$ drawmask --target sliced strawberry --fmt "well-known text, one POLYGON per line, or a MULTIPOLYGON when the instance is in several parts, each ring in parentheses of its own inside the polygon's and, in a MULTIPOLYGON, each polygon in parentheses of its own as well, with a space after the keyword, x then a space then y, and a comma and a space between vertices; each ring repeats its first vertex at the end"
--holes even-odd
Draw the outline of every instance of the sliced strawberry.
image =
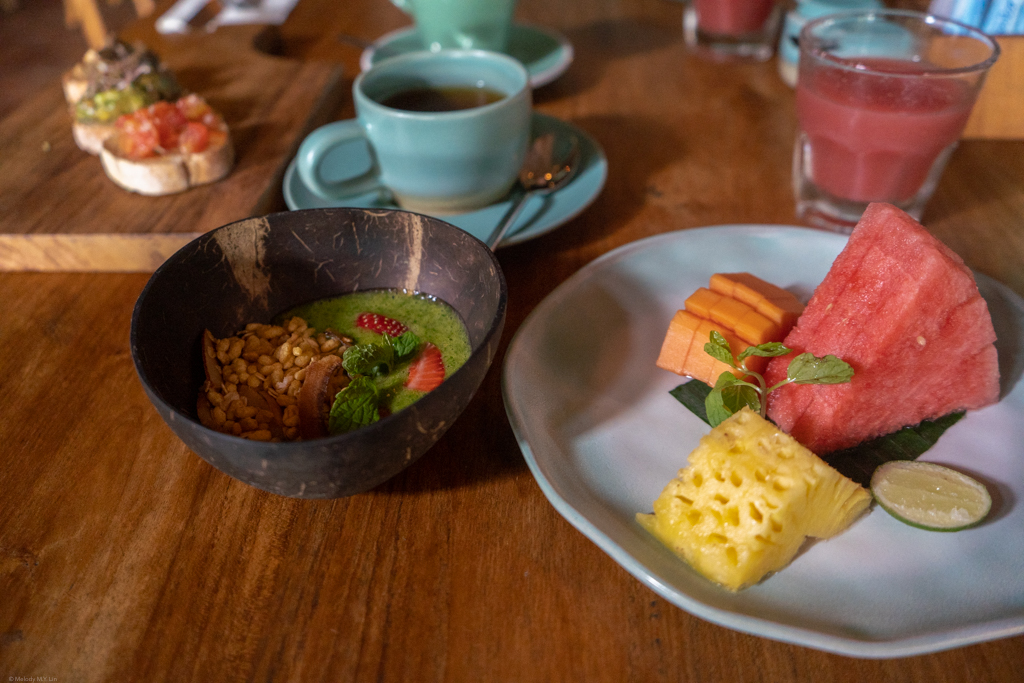
POLYGON ((424 392, 428 392, 438 387, 444 379, 446 373, 440 349, 428 342, 421 353, 410 366, 408 379, 405 384, 406 388, 424 392))
POLYGON ((357 327, 363 328, 379 334, 387 334, 392 337, 398 337, 409 329, 400 322, 382 315, 374 313, 365 312, 359 315, 356 320, 357 327))

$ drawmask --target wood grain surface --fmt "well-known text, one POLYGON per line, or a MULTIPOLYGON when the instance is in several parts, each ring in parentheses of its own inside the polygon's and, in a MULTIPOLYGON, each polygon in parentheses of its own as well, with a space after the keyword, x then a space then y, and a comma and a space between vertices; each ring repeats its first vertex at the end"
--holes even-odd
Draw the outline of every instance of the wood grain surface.
POLYGON ((275 31, 258 27, 234 27, 222 33, 164 37, 141 25, 129 39, 141 38, 161 56, 186 90, 200 93, 226 118, 236 150, 237 162, 230 176, 219 182, 164 197, 146 197, 121 190, 104 174, 98 158, 77 148, 71 135, 71 119, 59 81, 35 94, 0 123, 0 174, 4 184, 0 200, 0 270, 70 271, 153 271, 166 257, 167 234, 199 234, 234 220, 285 208, 280 199, 280 185, 286 164, 304 135, 334 111, 344 91, 342 69, 338 63, 292 59, 264 52, 276 48, 275 31), (41 255, 36 245, 41 238, 49 242, 48 254, 41 255), (154 235, 149 252, 138 249, 154 235))
MULTIPOLYGON (((505 347, 531 310, 562 281, 608 250, 650 235, 719 223, 794 223, 789 164, 795 128, 793 93, 779 80, 773 64, 719 65, 696 61, 681 44, 681 3, 668 0, 520 0, 517 18, 556 29, 572 40, 577 58, 564 76, 535 93, 536 109, 582 127, 603 146, 609 161, 608 185, 590 208, 555 232, 498 252, 510 289, 502 349, 473 402, 437 445, 410 468, 372 492, 333 501, 292 500, 257 491, 222 474, 189 451, 157 416, 135 376, 128 343, 132 307, 148 278, 146 273, 0 272, 0 602, 0 681, 20 676, 59 681, 590 681, 974 683, 1021 681, 1024 635, 906 659, 853 659, 734 632, 677 609, 643 586, 556 513, 530 474, 506 420, 499 381, 505 347)), ((335 68, 344 67, 343 93, 351 83, 362 44, 409 22, 387 0, 303 0, 276 35, 281 48, 275 58, 251 54, 252 35, 235 35, 242 63, 214 68, 196 49, 229 34, 160 40, 159 49, 195 90, 211 92, 238 132, 243 161, 229 181, 173 198, 145 200, 108 187, 95 159, 62 151, 62 164, 46 156, 71 143, 56 83, 0 124, 0 224, 8 235, 190 233, 281 203, 279 174, 335 68), (42 153, 32 122, 47 126, 51 152, 42 153), (291 96, 291 102, 259 96, 263 86, 291 96)), ((922 222, 973 266, 1024 294, 1024 142, 969 141, 956 150, 922 222)), ((351 100, 343 97, 332 115, 352 116, 351 100)))

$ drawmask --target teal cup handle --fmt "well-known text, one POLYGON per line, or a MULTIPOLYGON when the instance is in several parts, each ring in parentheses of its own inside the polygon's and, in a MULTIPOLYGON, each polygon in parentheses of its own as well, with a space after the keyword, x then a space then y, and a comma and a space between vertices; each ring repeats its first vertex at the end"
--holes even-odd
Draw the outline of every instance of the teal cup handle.
POLYGON ((362 126, 357 119, 349 119, 328 124, 317 129, 304 139, 297 153, 297 169, 301 179, 310 190, 323 198, 338 200, 383 189, 375 154, 362 126), (321 173, 322 163, 328 154, 339 147, 360 140, 365 143, 372 159, 371 167, 366 172, 356 176, 339 180, 325 180, 321 173))

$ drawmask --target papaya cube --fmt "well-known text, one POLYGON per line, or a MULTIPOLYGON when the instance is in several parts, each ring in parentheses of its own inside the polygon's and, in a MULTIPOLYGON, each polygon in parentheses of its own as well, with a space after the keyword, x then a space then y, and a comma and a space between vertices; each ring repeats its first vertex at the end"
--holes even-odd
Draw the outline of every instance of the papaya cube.
POLYGON ((700 318, 711 319, 711 311, 724 297, 720 294, 712 291, 706 288, 700 287, 685 301, 685 309, 700 318))
POLYGON ((712 275, 709 286, 712 290, 735 299, 756 308, 759 301, 765 297, 760 293, 758 284, 769 285, 748 273, 717 273, 712 275))
POLYGON ((733 293, 735 288, 735 283, 730 274, 718 273, 712 275, 709 282, 709 286, 711 290, 724 296, 733 297, 733 293))
POLYGON ((803 305, 791 295, 792 301, 781 300, 777 301, 762 299, 756 308, 757 312, 779 326, 780 332, 783 338, 795 324, 803 309, 803 305))
POLYGON ((713 321, 728 328, 734 332, 737 322, 749 313, 754 311, 751 307, 735 299, 724 296, 712 307, 709 318, 713 321))
POLYGON ((772 341, 780 341, 785 337, 780 332, 780 325, 752 309, 735 322, 734 329, 736 334, 748 344, 755 346, 772 341))
POLYGON ((678 310, 670 322, 656 365, 661 368, 682 375, 687 374, 686 369, 687 357, 697 329, 700 325, 701 319, 684 310, 678 310))
POLYGON ((797 317, 802 313, 804 306, 791 292, 765 281, 749 273, 719 273, 712 276, 710 286, 711 290, 726 296, 730 296, 749 305, 760 313, 784 327, 791 327, 797 317))
POLYGON ((772 299, 782 296, 792 296, 789 292, 771 283, 765 281, 749 273, 720 273, 712 276, 711 289, 726 294, 725 289, 730 289, 728 295, 756 308, 757 303, 763 298, 772 299))

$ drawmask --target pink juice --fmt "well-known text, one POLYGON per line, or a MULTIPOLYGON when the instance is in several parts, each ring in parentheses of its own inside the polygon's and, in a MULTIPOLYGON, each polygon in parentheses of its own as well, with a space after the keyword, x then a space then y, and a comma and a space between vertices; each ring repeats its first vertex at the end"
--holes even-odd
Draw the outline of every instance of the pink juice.
POLYGON ((911 199, 921 187, 938 155, 958 140, 970 114, 975 92, 969 84, 953 78, 915 76, 924 73, 919 65, 892 60, 861 60, 868 68, 894 74, 889 76, 821 67, 810 68, 801 73, 796 95, 797 115, 811 150, 810 175, 816 186, 835 196, 859 202, 878 201, 901 202, 911 199))
POLYGON ((737 36, 756 32, 760 30, 771 13, 776 0, 695 0, 695 9, 698 18, 697 22, 701 31, 715 34, 737 36))

